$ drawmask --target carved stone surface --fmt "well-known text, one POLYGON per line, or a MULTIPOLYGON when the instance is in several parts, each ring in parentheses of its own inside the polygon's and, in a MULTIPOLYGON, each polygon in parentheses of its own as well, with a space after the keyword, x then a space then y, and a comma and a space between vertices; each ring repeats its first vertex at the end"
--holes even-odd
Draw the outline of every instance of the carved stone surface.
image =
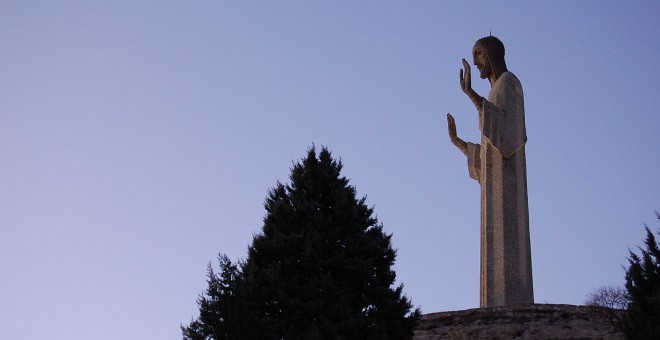
POLYGON ((621 312, 605 308, 568 305, 542 305, 538 304, 475 309, 427 314, 422 316, 421 321, 415 332, 413 340, 466 339, 476 340, 485 339, 579 339, 583 340, 602 339, 621 340, 625 339, 623 333, 614 326, 615 317, 621 312))

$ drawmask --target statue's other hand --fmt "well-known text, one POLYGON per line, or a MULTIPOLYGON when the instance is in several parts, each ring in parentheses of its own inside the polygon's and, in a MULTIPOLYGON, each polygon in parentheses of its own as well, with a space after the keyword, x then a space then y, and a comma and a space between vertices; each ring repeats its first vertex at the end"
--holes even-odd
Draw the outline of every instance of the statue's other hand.
POLYGON ((448 132, 449 136, 453 143, 458 137, 457 136, 457 131, 455 121, 453 117, 449 112, 447 115, 448 128, 448 132))
POLYGON ((452 115, 449 112, 447 115, 448 128, 448 132, 451 142, 457 147, 465 154, 466 154, 467 150, 467 143, 458 137, 457 134, 456 124, 454 119, 452 115))
POLYGON ((463 69, 460 69, 460 84, 461 88, 464 93, 468 94, 472 91, 471 84, 471 69, 469 63, 464 59, 462 59, 463 67, 463 69))

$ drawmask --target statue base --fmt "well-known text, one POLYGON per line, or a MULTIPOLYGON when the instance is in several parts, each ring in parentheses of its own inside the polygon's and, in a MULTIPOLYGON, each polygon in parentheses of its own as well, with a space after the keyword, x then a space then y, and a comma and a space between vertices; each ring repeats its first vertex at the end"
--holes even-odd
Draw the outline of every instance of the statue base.
POLYGON ((533 304, 474 309, 426 314, 422 316, 413 338, 415 340, 464 339, 608 339, 624 340, 625 336, 615 325, 622 311, 601 307, 547 304, 533 304))

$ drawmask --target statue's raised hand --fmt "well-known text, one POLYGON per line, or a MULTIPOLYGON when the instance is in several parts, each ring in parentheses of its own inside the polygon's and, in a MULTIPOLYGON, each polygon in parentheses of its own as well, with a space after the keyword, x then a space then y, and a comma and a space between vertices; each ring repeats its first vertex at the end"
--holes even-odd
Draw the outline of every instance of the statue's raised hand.
POLYGON ((478 111, 481 111, 483 103, 482 102, 482 97, 473 90, 471 86, 471 71, 469 63, 464 59, 462 59, 463 67, 460 71, 460 85, 462 90, 470 99, 476 107, 478 111))
POLYGON ((448 128, 448 132, 451 142, 456 146, 465 154, 467 153, 467 143, 461 139, 457 136, 457 131, 455 121, 452 115, 448 113, 447 116, 448 128))
POLYGON ((463 67, 463 69, 460 69, 460 85, 463 92, 470 96, 473 91, 471 85, 471 69, 469 63, 464 59, 462 59, 463 67))

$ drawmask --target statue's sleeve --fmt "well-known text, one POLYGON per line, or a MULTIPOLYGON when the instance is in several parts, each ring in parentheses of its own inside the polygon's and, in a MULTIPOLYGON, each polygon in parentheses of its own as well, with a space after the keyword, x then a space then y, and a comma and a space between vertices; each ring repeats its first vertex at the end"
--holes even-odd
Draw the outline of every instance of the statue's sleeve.
POLYGON ((506 77, 500 82, 499 80, 493 87, 489 96, 489 100, 483 99, 483 108, 480 114, 480 124, 483 136, 499 151, 503 158, 508 159, 525 146, 526 139, 524 116, 524 107, 522 91, 520 84, 517 80, 510 77, 506 77))
POLYGON ((479 176, 481 169, 480 149, 480 145, 469 142, 467 142, 467 153, 469 176, 479 182, 479 176))

